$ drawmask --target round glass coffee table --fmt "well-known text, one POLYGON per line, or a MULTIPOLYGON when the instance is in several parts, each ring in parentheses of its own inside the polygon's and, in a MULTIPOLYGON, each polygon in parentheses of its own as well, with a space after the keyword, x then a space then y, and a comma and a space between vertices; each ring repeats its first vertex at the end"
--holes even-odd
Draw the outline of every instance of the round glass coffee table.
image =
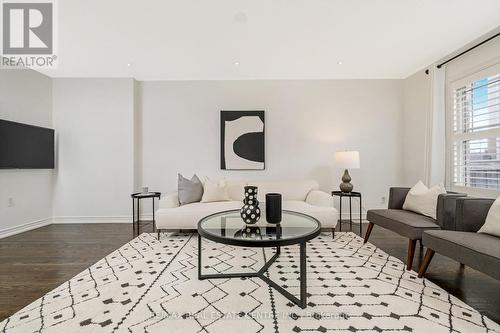
POLYGON ((271 224, 266 221, 264 214, 256 224, 248 225, 241 218, 238 210, 231 210, 210 215, 200 220, 198 224, 198 279, 257 277, 264 281, 301 308, 306 308, 306 242, 320 235, 320 223, 313 217, 300 213, 289 211, 283 211, 281 224, 271 224), (234 246, 249 247, 276 247, 276 252, 264 265, 258 272, 214 274, 202 274, 202 237, 215 242, 234 246), (264 274, 279 256, 281 246, 296 245, 300 245, 300 294, 298 298, 273 281, 264 274))

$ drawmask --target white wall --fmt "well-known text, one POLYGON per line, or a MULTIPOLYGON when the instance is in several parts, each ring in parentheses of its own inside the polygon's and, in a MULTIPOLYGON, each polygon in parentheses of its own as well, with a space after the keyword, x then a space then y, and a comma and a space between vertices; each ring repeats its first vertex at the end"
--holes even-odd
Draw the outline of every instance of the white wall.
MULTIPOLYGON (((218 178, 279 179, 312 178, 319 181, 323 189, 329 191, 337 188, 343 170, 333 168, 333 154, 336 150, 355 149, 361 152, 361 169, 351 171, 355 188, 363 192, 365 209, 386 206, 380 199, 387 196, 389 186, 402 184, 402 130, 403 90, 400 80, 236 81, 218 81, 136 82, 132 79, 54 79, 51 87, 49 79, 45 77, 49 90, 37 90, 47 101, 47 127, 51 122, 50 111, 52 104, 48 96, 53 95, 53 121, 57 136, 57 173, 47 181, 47 190, 37 194, 37 203, 45 202, 46 210, 44 218, 54 216, 54 222, 128 222, 131 214, 130 192, 144 185, 164 193, 176 190, 177 171, 189 176, 194 172, 218 178), (219 169, 219 110, 241 110, 266 109, 266 171, 223 171, 219 169), (52 202, 52 179, 54 185, 52 202)), ((35 209, 24 207, 30 215, 35 209)), ((25 199, 29 194, 20 195, 25 199)))
POLYGON ((131 211, 130 194, 133 189, 134 175, 134 79, 55 79, 53 83, 54 105, 54 124, 58 132, 58 174, 55 181, 54 214, 56 222, 68 222, 79 221, 83 222, 102 221, 109 222, 110 218, 123 222, 128 222, 131 211), (108 217, 107 221, 101 218, 108 217))
POLYGON ((177 171, 189 177, 194 173, 220 178, 278 179, 311 178, 318 180, 325 191, 336 189, 340 181, 342 171, 333 168, 333 153, 337 150, 349 149, 360 150, 362 168, 351 172, 355 189, 363 192, 365 208, 387 206, 380 199, 387 196, 389 186, 402 184, 402 156, 401 124, 402 108, 402 88, 400 80, 306 80, 301 81, 212 81, 140 82, 139 89, 142 124, 142 184, 163 192, 175 191, 177 186, 177 171), (266 110, 266 171, 221 171, 219 164, 219 132, 220 110, 266 110))
MULTIPOLYGON (((17 232, 49 223, 52 215, 52 201, 53 187, 52 178, 55 170, 0 170, 0 238, 17 232), (13 198, 13 207, 8 207, 8 199, 13 198)), ((45 127, 52 127, 52 86, 51 79, 39 73, 29 70, 0 70, 0 118, 45 127)))
POLYGON ((134 191, 141 191, 142 163, 142 116, 140 108, 140 102, 139 83, 134 80, 134 107, 133 120, 134 152, 134 162, 133 166, 134 174, 134 183, 133 185, 134 191))

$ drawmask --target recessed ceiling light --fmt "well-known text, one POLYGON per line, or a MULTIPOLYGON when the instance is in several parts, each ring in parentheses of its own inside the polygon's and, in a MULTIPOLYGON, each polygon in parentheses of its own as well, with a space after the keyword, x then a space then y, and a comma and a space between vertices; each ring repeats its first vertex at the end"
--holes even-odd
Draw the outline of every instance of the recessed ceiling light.
POLYGON ((240 64, 240 62, 239 61, 235 61, 234 64, 235 66, 239 66, 240 64))
POLYGON ((131 67, 132 65, 132 63, 127 63, 127 67, 131 67))
POLYGON ((337 63, 338 65, 342 65, 343 63, 343 61, 338 61, 337 63))

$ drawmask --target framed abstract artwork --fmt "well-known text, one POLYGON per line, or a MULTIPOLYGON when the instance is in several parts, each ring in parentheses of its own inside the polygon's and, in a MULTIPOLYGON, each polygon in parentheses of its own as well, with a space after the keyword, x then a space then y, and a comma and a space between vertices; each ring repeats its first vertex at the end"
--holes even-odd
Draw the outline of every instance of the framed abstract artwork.
POLYGON ((264 111, 221 111, 220 116, 220 130, 221 132, 220 157, 221 170, 265 170, 265 124, 264 111))

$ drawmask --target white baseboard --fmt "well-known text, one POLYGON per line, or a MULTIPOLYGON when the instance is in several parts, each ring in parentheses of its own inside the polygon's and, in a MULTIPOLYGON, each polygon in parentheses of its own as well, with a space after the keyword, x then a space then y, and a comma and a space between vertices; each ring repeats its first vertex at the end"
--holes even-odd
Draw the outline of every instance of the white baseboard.
POLYGON ((57 224, 65 224, 86 223, 132 223, 132 216, 57 216, 52 218, 52 223, 57 224))
MULTIPOLYGON (((58 216, 54 217, 43 219, 0 230, 0 238, 3 238, 51 224, 56 224, 99 223, 126 223, 130 224, 132 221, 132 216, 58 216)), ((352 218, 354 223, 359 223, 359 213, 354 213, 353 211, 352 218)), ((141 219, 146 220, 152 219, 152 214, 141 214, 141 219)), ((342 218, 344 221, 349 219, 349 213, 344 213, 343 211, 342 218)), ((367 215, 363 214, 363 223, 367 223, 366 216, 367 215)))
POLYGON ((47 219, 43 219, 30 222, 20 225, 0 230, 0 238, 3 238, 15 235, 16 234, 34 229, 42 227, 48 225, 52 223, 52 218, 45 218, 47 219))
MULTIPOLYGON (((354 223, 359 223, 359 213, 354 213, 353 211, 352 215, 352 219, 354 223)), ((342 215, 342 220, 349 220, 350 217, 349 212, 343 212, 342 215)), ((366 213, 363 213, 362 216, 362 222, 364 223, 368 223, 368 221, 366 219, 366 213)))

